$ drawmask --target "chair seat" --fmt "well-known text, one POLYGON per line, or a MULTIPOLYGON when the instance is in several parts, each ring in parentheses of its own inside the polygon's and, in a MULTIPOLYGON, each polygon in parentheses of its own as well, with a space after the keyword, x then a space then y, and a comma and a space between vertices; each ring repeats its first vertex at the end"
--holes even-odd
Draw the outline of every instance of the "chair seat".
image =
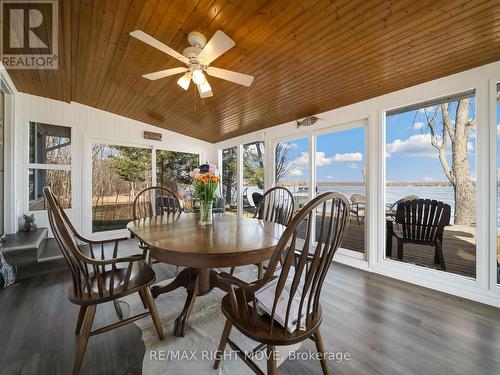
MULTIPOLYGON (((316 317, 310 321, 305 330, 297 330, 291 333, 274 321, 274 325, 272 335, 269 332, 271 321, 270 317, 266 315, 255 314, 257 317, 255 322, 255 326, 249 321, 240 318, 237 312, 234 311, 231 305, 230 296, 226 295, 222 300, 221 308, 226 317, 242 334, 255 341, 266 344, 279 346, 286 345, 291 345, 302 341, 310 337, 320 325, 322 318, 322 313, 321 306, 318 306, 316 317)), ((249 311, 253 314, 253 310, 250 306, 249 311)))
POLYGON ((85 293, 81 296, 76 295, 71 287, 69 291, 69 298, 74 304, 87 305, 111 301, 136 292, 150 285, 155 282, 155 272, 145 261, 141 260, 133 262, 129 282, 125 289, 124 281, 126 277, 128 263, 117 263, 113 278, 113 284, 114 286, 113 293, 108 292, 111 279, 111 267, 106 271, 102 279, 103 287, 103 294, 99 296, 98 280, 95 274, 90 276, 92 294, 85 293))
POLYGON ((405 238, 404 237, 403 232, 400 230, 393 230, 393 233, 395 237, 399 240, 403 240, 403 242, 408 243, 412 243, 416 244, 432 246, 435 245, 435 241, 411 240, 413 239, 405 238))

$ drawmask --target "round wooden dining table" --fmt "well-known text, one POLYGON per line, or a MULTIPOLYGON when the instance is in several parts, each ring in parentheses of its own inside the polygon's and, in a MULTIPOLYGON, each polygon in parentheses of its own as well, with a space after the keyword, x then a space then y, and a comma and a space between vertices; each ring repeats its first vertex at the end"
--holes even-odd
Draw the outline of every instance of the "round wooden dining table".
POLYGON ((178 213, 159 216, 131 221, 127 226, 128 230, 148 247, 152 258, 167 264, 185 267, 170 284, 163 286, 152 286, 152 297, 156 298, 161 294, 183 287, 187 289, 187 297, 183 310, 175 321, 174 330, 174 336, 185 336, 189 314, 197 297, 208 293, 215 287, 220 287, 215 280, 220 268, 255 264, 270 259, 277 243, 285 229, 282 225, 256 219, 229 215, 214 215, 213 225, 207 226, 200 225, 199 214, 191 213, 178 213))

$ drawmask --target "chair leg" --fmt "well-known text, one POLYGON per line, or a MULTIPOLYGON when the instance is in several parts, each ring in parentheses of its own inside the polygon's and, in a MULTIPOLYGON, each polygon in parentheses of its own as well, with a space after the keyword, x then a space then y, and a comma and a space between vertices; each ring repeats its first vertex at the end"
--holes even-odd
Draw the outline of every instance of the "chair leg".
POLYGON ((260 280, 262 278, 264 266, 263 267, 263 262, 260 262, 258 265, 258 279, 260 280))
POLYGON ((121 308, 120 304, 118 300, 114 300, 113 303, 117 316, 120 321, 123 320, 123 312, 121 308))
POLYGON ((81 328, 85 315, 87 308, 87 306, 80 306, 80 308, 76 326, 75 333, 77 336, 80 332, 81 328))
POLYGON ((219 345, 216 355, 216 359, 213 366, 214 369, 218 369, 222 358, 222 354, 224 351, 227 344, 227 340, 231 331, 232 327, 232 323, 228 320, 226 318, 226 322, 224 328, 219 345))
POLYGON ((147 302, 143 293, 139 293, 140 298, 144 309, 148 309, 148 307, 147 302))
POLYGON ((85 354, 88 341, 91 331, 95 315, 96 309, 96 305, 89 305, 86 310, 81 332, 79 339, 78 346, 75 358, 73 370, 73 375, 78 375, 80 371, 81 366, 85 354))
POLYGON ((152 296, 151 292, 148 287, 147 287, 140 291, 139 290, 139 294, 142 294, 144 299, 146 302, 148 306, 149 311, 150 311, 153 322, 157 331, 158 336, 160 340, 164 340, 164 335, 156 305, 152 296))
POLYGON ((318 328, 314 335, 314 339, 317 351, 320 355, 320 359, 323 372, 324 375, 326 375, 329 373, 328 368, 328 364, 325 355, 325 351, 323 341, 320 332, 319 328, 318 328))
POLYGON ((277 373, 276 361, 275 356, 276 352, 275 350, 275 346, 268 345, 267 348, 267 375, 276 375, 277 373))
POLYGON ((397 242, 397 257, 399 260, 403 260, 403 241, 398 239, 397 242))
POLYGON ((441 267, 441 270, 446 270, 446 266, 445 264, 444 257, 442 249, 442 241, 439 239, 437 239, 436 242, 436 250, 435 250, 439 258, 439 263, 441 267))
POLYGON ((386 257, 388 258, 392 257, 392 248, 393 226, 392 222, 388 221, 386 221, 386 257))
POLYGON ((229 275, 233 275, 236 267, 234 266, 232 267, 231 268, 229 273, 231 274, 229 275))

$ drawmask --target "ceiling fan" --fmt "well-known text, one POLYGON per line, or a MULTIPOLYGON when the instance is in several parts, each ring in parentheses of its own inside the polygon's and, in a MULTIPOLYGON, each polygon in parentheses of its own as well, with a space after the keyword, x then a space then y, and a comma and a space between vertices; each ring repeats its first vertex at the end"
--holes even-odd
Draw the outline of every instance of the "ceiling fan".
POLYGON ((151 36, 140 30, 135 30, 130 33, 130 35, 151 46, 156 48, 186 64, 187 67, 172 68, 143 75, 144 78, 154 80, 182 73, 185 73, 176 83, 185 90, 188 90, 191 80, 197 85, 200 97, 204 98, 213 96, 212 90, 204 74, 233 82, 247 87, 252 84, 254 77, 250 75, 240 73, 224 69, 209 66, 213 61, 230 49, 235 45, 234 41, 221 31, 217 31, 207 43, 206 38, 199 32, 190 32, 187 37, 190 46, 185 49, 182 55, 151 36))

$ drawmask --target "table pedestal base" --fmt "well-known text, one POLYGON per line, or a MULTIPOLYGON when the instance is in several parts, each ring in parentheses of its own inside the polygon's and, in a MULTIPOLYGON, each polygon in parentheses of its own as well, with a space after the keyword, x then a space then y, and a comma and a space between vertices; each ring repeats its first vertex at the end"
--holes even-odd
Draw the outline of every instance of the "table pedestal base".
POLYGON ((185 336, 189 316, 197 296, 201 296, 210 292, 213 288, 210 278, 211 269, 198 269, 186 268, 181 271, 171 283, 162 287, 158 286, 153 286, 151 290, 153 297, 156 298, 160 295, 174 290, 180 287, 186 288, 187 292, 187 298, 183 309, 175 321, 173 334, 178 337, 182 337, 185 336))

